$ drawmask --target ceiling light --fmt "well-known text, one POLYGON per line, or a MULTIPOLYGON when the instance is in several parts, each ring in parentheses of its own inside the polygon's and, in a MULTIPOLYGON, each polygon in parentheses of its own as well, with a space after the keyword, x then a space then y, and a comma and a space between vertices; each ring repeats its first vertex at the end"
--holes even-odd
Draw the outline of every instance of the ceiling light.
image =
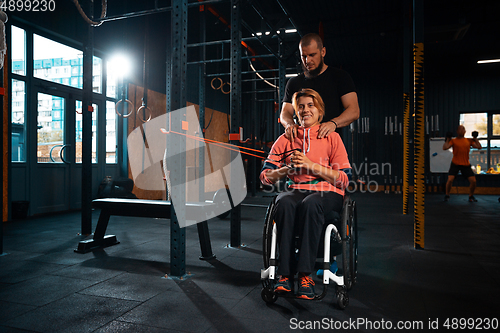
POLYGON ((108 71, 117 76, 121 78, 127 77, 128 75, 131 71, 131 62, 125 55, 121 54, 118 54, 111 58, 109 62, 109 67, 108 71))
POLYGON ((289 29, 285 30, 285 33, 296 33, 297 31, 297 29, 289 29))
POLYGON ((492 59, 490 60, 481 60, 477 61, 478 64, 493 63, 500 62, 500 59, 492 59))

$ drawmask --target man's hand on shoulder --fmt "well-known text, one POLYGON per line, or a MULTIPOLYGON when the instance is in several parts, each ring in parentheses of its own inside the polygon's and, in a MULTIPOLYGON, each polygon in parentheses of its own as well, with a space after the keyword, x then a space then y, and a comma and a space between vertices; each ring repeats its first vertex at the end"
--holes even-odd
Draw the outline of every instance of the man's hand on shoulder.
POLYGON ((320 128, 318 134, 318 138, 321 139, 328 136, 331 133, 335 131, 337 127, 335 123, 331 121, 327 121, 329 122, 322 123, 320 126, 320 128))
POLYGON ((297 128, 300 127, 296 124, 292 124, 294 125, 287 125, 285 129, 285 137, 291 142, 293 142, 297 136, 297 128))

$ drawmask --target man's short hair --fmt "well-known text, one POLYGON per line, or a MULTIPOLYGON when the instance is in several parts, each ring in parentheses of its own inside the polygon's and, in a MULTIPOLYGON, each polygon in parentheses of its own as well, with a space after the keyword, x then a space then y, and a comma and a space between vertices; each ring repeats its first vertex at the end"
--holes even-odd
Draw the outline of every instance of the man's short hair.
POLYGON ((310 33, 305 35, 300 39, 299 46, 309 46, 313 40, 314 41, 315 41, 317 45, 319 50, 323 49, 323 42, 321 38, 318 34, 314 33, 310 33))

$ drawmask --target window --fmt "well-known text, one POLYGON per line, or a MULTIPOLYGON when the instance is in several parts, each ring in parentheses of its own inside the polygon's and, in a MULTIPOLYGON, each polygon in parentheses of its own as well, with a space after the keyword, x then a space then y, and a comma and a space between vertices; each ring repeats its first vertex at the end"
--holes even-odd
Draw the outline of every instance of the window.
MULTIPOLYGON (((36 147, 39 162, 58 163, 62 162, 59 155, 61 148, 65 143, 67 125, 66 121, 74 122, 76 140, 76 154, 77 162, 81 162, 82 120, 81 114, 77 114, 75 119, 72 114, 67 120, 67 100, 60 97, 39 92, 38 84, 27 84, 33 77, 46 82, 44 86, 54 89, 54 93, 62 88, 59 84, 79 89, 83 89, 83 51, 31 32, 15 26, 10 26, 11 56, 10 69, 12 74, 11 87, 11 104, 12 134, 11 161, 16 162, 26 162, 26 157, 33 154, 26 152, 27 147, 36 147), (37 110, 28 113, 26 109, 26 103, 28 96, 33 96, 33 107, 37 110), (36 134, 27 136, 26 123, 36 125, 36 134), (32 61, 33 69, 27 62, 32 61), (35 141, 29 144, 26 140, 35 141), (35 87, 35 91, 31 91, 31 87, 35 87), (33 54, 26 54, 29 50, 33 54), (26 41, 31 41, 29 46, 26 41)), ((117 121, 114 111, 115 99, 117 95, 117 75, 113 72, 108 79, 104 76, 105 68, 109 63, 106 59, 94 56, 92 60, 92 90, 94 94, 102 94, 107 88, 106 115, 106 123, 98 124, 97 116, 98 106, 93 104, 94 110, 92 117, 92 161, 97 164, 97 149, 98 145, 97 136, 99 126, 106 127, 106 137, 99 142, 103 151, 106 146, 106 163, 116 163, 117 139, 117 121)), ((77 102, 77 109, 82 112, 81 102, 77 102)), ((76 98, 81 98, 81 93, 75 92, 76 98)), ((101 105, 101 112, 105 112, 104 105, 101 105)))
POLYGON ((99 58, 94 56, 93 59, 93 74, 92 72, 93 78, 93 92, 98 93, 102 93, 102 60, 99 58))
POLYGON ((25 116, 26 112, 25 95, 25 81, 12 80, 12 104, 11 125, 12 127, 11 162, 26 162, 26 157, 25 152, 26 146, 25 142, 26 138, 26 133, 25 116))
POLYGON ((493 136, 500 136, 500 114, 494 114, 492 117, 492 131, 493 136))
POLYGON ((26 72, 26 34, 24 30, 19 28, 15 26, 12 26, 12 41, 11 45, 12 49, 12 73, 20 75, 26 75, 25 70, 26 72))
POLYGON ((54 111, 53 106, 55 101, 59 101, 62 110, 65 110, 65 100, 60 97, 42 93, 38 93, 37 133, 37 163, 62 163, 61 150, 64 144, 64 118, 57 120, 54 119, 53 114, 54 111))
POLYGON ((107 97, 114 98, 118 98, 117 93, 118 77, 116 71, 112 70, 112 66, 110 62, 108 60, 107 65, 107 84, 106 93, 107 97))
POLYGON ((117 163, 116 150, 117 152, 117 122, 115 108, 115 102, 107 101, 106 104, 106 163, 117 163))
POLYGON ((460 114, 460 125, 463 125, 466 129, 466 137, 472 137, 472 131, 478 131, 478 138, 482 146, 482 150, 472 148, 469 157, 471 165, 476 169, 476 173, 485 174, 493 174, 492 171, 500 172, 500 112, 483 112, 481 113, 468 113, 460 114))
POLYGON ((34 62, 34 76, 38 78, 54 82, 65 84, 63 77, 67 77, 67 74, 64 74, 64 70, 59 70, 64 66, 70 64, 74 66, 72 72, 72 78, 70 81, 70 86, 77 88, 82 88, 82 87, 78 79, 83 71, 82 59, 83 55, 82 51, 73 48, 35 34, 33 35, 34 46, 34 52, 33 56, 34 62), (76 81, 72 79, 76 77, 76 81))

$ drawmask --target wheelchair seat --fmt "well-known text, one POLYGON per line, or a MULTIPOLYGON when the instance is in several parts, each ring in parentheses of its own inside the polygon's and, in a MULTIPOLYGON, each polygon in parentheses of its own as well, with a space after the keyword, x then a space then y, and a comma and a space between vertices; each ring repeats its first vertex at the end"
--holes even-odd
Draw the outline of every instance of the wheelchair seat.
POLYGON ((334 210, 331 211, 325 215, 325 222, 328 223, 336 223, 340 221, 341 220, 341 216, 340 213, 334 210))

